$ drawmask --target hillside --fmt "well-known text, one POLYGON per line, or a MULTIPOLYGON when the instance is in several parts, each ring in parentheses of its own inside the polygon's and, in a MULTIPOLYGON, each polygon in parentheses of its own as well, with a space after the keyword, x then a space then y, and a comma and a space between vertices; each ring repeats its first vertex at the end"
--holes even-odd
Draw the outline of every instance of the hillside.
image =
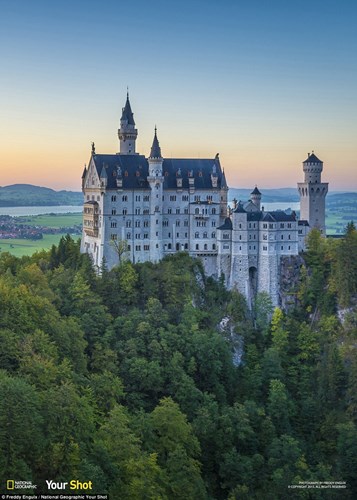
POLYGON ((81 205, 83 202, 83 197, 82 193, 63 190, 57 191, 49 188, 36 186, 28 184, 15 184, 7 186, 0 187, 0 207, 33 206, 47 206, 70 205, 81 205))

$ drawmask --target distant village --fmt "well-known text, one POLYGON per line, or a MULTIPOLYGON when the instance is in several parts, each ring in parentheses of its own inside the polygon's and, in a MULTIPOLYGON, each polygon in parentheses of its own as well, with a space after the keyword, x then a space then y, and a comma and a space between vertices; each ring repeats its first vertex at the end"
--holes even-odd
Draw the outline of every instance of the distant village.
POLYGON ((0 215, 0 239, 21 239, 38 240, 42 239, 44 234, 55 234, 68 233, 81 235, 82 227, 81 225, 77 225, 68 227, 61 227, 57 228, 41 226, 31 225, 27 223, 30 220, 25 217, 14 217, 7 215, 0 215))

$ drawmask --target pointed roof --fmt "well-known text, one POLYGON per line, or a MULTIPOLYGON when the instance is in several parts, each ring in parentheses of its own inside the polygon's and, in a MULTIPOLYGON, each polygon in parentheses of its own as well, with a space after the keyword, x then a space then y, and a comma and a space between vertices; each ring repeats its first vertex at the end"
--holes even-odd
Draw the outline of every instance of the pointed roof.
POLYGON ((258 189, 256 185, 254 189, 251 193, 251 195, 261 195, 261 193, 258 189))
POLYGON ((85 164, 82 176, 82 179, 85 178, 85 177, 87 173, 87 168, 85 164))
POLYGON ((132 112, 130 103, 129 98, 129 94, 127 91, 127 96, 126 103, 124 108, 122 108, 122 115, 121 120, 125 120, 127 121, 129 125, 131 125, 135 126, 135 122, 133 116, 133 112, 132 112))
POLYGON ((226 180, 224 169, 223 169, 222 173, 221 184, 221 188, 228 188, 228 186, 226 180))
POLYGON ((313 153, 310 154, 310 153, 309 152, 308 157, 303 163, 324 163, 313 153))
POLYGON ((100 174, 100 178, 105 178, 109 177, 107 175, 106 169, 104 164, 103 163, 102 169, 100 174))
POLYGON ((150 154, 150 158, 162 158, 161 151, 161 150, 158 139, 157 138, 157 129, 155 126, 155 132, 153 141, 150 154))

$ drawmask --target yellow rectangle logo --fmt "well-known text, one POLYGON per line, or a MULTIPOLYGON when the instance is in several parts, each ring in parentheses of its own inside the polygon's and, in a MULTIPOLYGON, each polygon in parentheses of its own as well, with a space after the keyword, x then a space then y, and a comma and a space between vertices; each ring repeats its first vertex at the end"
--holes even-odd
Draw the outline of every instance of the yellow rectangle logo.
POLYGON ((14 480, 7 480, 7 489, 10 490, 14 490, 14 480))

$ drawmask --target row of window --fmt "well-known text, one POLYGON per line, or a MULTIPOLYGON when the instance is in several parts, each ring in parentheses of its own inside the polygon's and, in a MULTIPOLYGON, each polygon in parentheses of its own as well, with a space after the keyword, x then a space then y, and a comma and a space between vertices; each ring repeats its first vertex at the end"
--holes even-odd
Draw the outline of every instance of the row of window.
MULTIPOLYGON (((173 202, 179 201, 178 200, 179 196, 175 195, 169 195, 169 200, 173 202)), ((119 201, 120 196, 116 195, 112 195, 111 197, 111 201, 114 202, 119 201)), ((150 201, 150 195, 143 195, 142 198, 143 201, 146 202, 150 201)), ((181 201, 189 201, 189 195, 182 195, 181 197, 181 201)), ((123 202, 127 202, 128 200, 128 196, 126 195, 122 195, 121 197, 121 201, 123 202)), ((201 196, 199 195, 195 195, 194 200, 196 202, 200 202, 201 200, 201 196)), ((211 194, 206 196, 206 201, 211 201, 212 203, 213 198, 211 194)), ((141 195, 135 195, 135 201, 140 202, 141 200, 141 195)), ((87 200, 89 200, 91 195, 87 195, 87 200)), ((161 200, 165 201, 164 195, 161 200)), ((92 195, 92 199, 94 200, 94 195, 92 195)), ((100 200, 100 196, 98 196, 97 199, 100 200)))

